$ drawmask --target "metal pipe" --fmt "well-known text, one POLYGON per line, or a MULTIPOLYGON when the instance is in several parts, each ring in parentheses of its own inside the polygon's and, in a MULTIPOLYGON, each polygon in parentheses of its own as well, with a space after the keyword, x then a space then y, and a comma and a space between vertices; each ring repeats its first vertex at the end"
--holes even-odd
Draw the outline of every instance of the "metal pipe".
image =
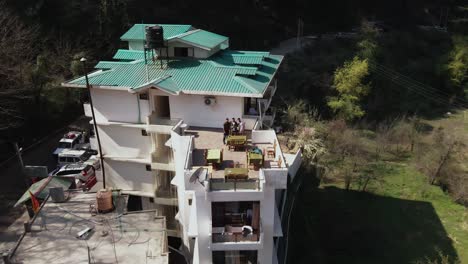
POLYGON ((83 64, 84 73, 85 73, 86 86, 88 90, 89 94, 89 100, 92 114, 94 129, 95 129, 95 133, 97 140, 99 150, 99 154, 101 163, 102 174, 103 178, 103 188, 106 188, 106 183, 105 172, 102 149, 98 130, 95 114, 92 99, 91 90, 91 86, 90 86, 87 72, 86 67, 86 58, 81 58, 80 60, 83 64))

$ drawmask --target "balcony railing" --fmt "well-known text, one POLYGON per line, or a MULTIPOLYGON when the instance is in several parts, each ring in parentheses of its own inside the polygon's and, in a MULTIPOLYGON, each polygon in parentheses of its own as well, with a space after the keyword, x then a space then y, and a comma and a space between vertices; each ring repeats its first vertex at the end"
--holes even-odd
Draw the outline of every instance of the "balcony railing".
POLYGON ((260 179, 243 179, 229 180, 212 178, 211 180, 210 178, 210 191, 216 191, 229 190, 233 191, 244 190, 260 190, 261 188, 260 179))
POLYGON ((240 226, 234 227, 230 226, 229 230, 226 230, 229 225, 226 225, 226 227, 212 227, 211 240, 213 249, 226 249, 234 245, 240 245, 246 243, 254 248, 262 246, 263 242, 263 235, 262 222, 260 218, 259 226, 260 227, 249 232, 240 226))
POLYGON ((215 243, 242 242, 258 242, 260 236, 258 231, 254 231, 253 233, 244 235, 245 234, 239 233, 229 233, 231 234, 225 233, 213 233, 212 236, 212 242, 215 243))
POLYGON ((147 117, 147 132, 154 133, 170 134, 172 130, 173 131, 179 132, 177 130, 182 123, 182 119, 176 119, 157 117, 154 113, 148 116, 147 117))

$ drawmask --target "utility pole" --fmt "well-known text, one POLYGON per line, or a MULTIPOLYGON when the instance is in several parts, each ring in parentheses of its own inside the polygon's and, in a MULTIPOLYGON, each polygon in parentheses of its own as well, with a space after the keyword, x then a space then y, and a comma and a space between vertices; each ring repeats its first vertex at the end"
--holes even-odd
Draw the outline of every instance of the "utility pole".
POLYGON ((18 158, 21 168, 22 172, 24 169, 24 164, 21 153, 22 152, 22 148, 19 148, 18 143, 16 142, 14 142, 15 150, 18 157, 18 158))
POLYGON ((102 172, 103 180, 103 188, 106 188, 106 183, 105 172, 103 156, 101 145, 97 123, 94 110, 91 92, 91 85, 90 87, 86 66, 86 57, 85 59, 84 57, 79 60, 83 63, 84 75, 85 73, 86 86, 88 90, 89 94, 89 99, 93 122, 95 133, 98 145, 100 159, 102 172))
POLYGON ((22 148, 19 148, 18 143, 16 142, 12 143, 14 144, 15 149, 21 169, 20 175, 23 177, 24 182, 26 186, 26 188, 29 188, 29 183, 26 177, 25 172, 25 168, 24 163, 22 157, 22 148))

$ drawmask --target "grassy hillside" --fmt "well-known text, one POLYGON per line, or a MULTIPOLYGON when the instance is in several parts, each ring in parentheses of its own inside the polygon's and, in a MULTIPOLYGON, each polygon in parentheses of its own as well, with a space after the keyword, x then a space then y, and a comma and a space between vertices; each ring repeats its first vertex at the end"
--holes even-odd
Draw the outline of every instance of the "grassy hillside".
POLYGON ((385 181, 372 184, 369 189, 373 194, 341 189, 343 184, 326 185, 316 189, 313 177, 303 175, 303 183, 298 193, 292 217, 288 263, 410 263, 427 258, 436 260, 440 252, 452 261, 459 257, 461 263, 468 263, 468 211, 463 206, 453 203, 450 197, 438 187, 429 185, 425 177, 406 164, 389 164, 383 171, 385 181))

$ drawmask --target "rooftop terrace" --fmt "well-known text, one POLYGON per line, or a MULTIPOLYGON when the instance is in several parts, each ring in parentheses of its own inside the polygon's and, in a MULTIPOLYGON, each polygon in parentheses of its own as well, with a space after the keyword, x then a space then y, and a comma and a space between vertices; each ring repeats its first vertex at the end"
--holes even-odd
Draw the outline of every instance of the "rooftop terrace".
POLYGON ((114 213, 91 215, 90 210, 90 205, 96 202, 96 193, 71 193, 68 201, 64 203, 54 203, 50 200, 45 203, 38 218, 33 222, 31 227, 32 231, 27 233, 12 257, 13 263, 33 263, 38 264, 65 263, 154 263, 163 264, 168 263, 167 240, 165 232, 165 219, 161 217, 156 217, 154 212, 134 212, 122 215, 114 213), (88 227, 93 229, 88 238, 83 240, 76 238, 76 233, 88 227), (91 261, 88 262, 88 248, 91 261))
POLYGON ((222 162, 217 166, 209 166, 209 179, 212 183, 211 188, 231 189, 235 188, 234 183, 228 183, 225 174, 227 169, 234 168, 244 168, 248 170, 247 179, 236 182, 239 189, 256 189, 260 188, 260 181, 263 175, 259 170, 278 169, 285 168, 282 158, 282 154, 278 146, 275 146, 274 141, 270 138, 263 140, 260 139, 252 140, 252 133, 262 133, 258 132, 246 131, 247 143, 243 149, 231 149, 223 143, 223 131, 220 129, 192 127, 185 133, 194 136, 194 148, 192 156, 192 166, 196 167, 209 165, 207 159, 207 150, 218 149, 222 151, 222 162), (248 162, 247 151, 256 147, 263 151, 263 160, 261 166, 254 166, 248 162), (274 147, 278 148, 274 155, 268 155, 267 150, 274 147), (278 163, 279 158, 282 160, 278 163))

